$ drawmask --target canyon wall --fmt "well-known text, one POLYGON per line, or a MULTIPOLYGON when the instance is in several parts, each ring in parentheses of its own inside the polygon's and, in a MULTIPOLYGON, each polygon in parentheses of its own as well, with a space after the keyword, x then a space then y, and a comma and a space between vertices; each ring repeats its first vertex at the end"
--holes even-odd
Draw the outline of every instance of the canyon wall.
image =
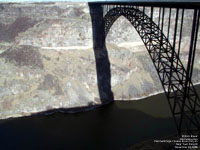
MULTIPOLYGON (((12 4, 2 3, 0 6, 0 119, 29 115, 33 113, 59 108, 72 108, 98 105, 102 103, 99 96, 95 60, 93 48, 92 27, 90 12, 89 7, 87 3, 26 3, 12 4)), ((163 91, 159 78, 147 51, 139 36, 133 27, 124 17, 120 17, 113 25, 106 38, 106 45, 111 66, 111 85, 115 100, 136 100, 163 91)), ((200 80, 200 49, 198 46, 195 60, 193 80, 197 84, 200 80)), ((188 47, 182 46, 181 59, 185 65, 187 61, 187 53, 188 47)), ((185 28, 183 35, 183 44, 188 45, 190 36, 184 35, 189 29, 185 28)), ((191 22, 191 13, 188 11, 185 24, 191 22)))

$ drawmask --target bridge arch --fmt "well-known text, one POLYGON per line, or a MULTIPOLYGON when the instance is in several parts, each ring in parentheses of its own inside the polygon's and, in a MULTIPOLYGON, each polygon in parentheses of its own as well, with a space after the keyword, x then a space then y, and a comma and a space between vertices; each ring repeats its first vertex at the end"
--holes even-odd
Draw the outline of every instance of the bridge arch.
MULTIPOLYGON (((144 44, 148 52, 160 79, 162 86, 164 90, 177 128, 179 133, 183 132, 187 127, 187 132, 191 134, 197 131, 200 136, 200 114, 199 116, 200 108, 200 99, 194 87, 191 79, 193 62, 192 57, 195 47, 192 47, 193 41, 197 36, 198 30, 196 30, 196 25, 199 20, 197 16, 197 10, 194 11, 193 18, 193 22, 191 40, 192 42, 189 51, 190 55, 187 70, 184 67, 179 57, 179 49, 177 54, 175 48, 176 37, 178 20, 178 8, 176 8, 176 19, 174 27, 173 47, 170 43, 167 37, 163 33, 163 26, 164 22, 163 20, 164 16, 162 15, 161 28, 152 20, 153 12, 153 7, 151 7, 151 17, 147 16, 144 11, 140 11, 136 6, 132 5, 127 5, 123 4, 119 5, 113 5, 101 3, 90 3, 90 13, 92 21, 93 33, 93 45, 96 63, 97 73, 98 87, 101 99, 104 99, 104 94, 109 95, 113 100, 113 94, 112 94, 110 81, 111 77, 110 67, 110 63, 108 55, 106 48, 105 41, 107 35, 110 29, 114 23, 120 16, 124 16, 132 25, 138 33, 144 44)), ((164 10, 164 6, 162 9, 164 10)), ((168 26, 169 29, 169 23, 168 26)))
MULTIPOLYGON (((166 37, 159 28, 152 20, 150 17, 149 17, 143 12, 135 8, 117 7, 109 10, 105 15, 103 19, 104 27, 104 36, 106 40, 106 38, 112 26, 118 18, 122 16, 128 20, 135 29, 138 34, 143 42, 152 60, 156 70, 158 74, 164 89, 166 93, 169 89, 170 91, 168 84, 163 84, 165 82, 171 82, 169 81, 173 78, 173 74, 171 77, 169 74, 165 74, 166 70, 170 71, 170 68, 175 68, 174 60, 179 60, 178 56, 171 45, 166 37), (172 55, 172 51, 174 51, 173 53, 172 55)), ((181 79, 181 75, 179 73, 175 73, 176 78, 177 78, 181 79)), ((180 61, 180 65, 184 70, 184 68, 181 62, 180 61)))
MULTIPOLYGON (((107 12, 103 19, 104 21, 104 30, 105 38, 106 38, 110 29, 114 23, 118 18, 122 16, 126 18, 132 25, 134 27, 141 38, 145 46, 149 46, 150 44, 155 47, 162 46, 164 46, 164 48, 168 48, 173 49, 172 45, 171 45, 166 37, 159 28, 152 20, 150 17, 149 17, 143 12, 138 9, 135 8, 117 7, 112 9, 107 12)), ((147 50, 149 49, 148 47, 147 50)))
POLYGON ((194 118, 190 119, 187 118, 192 117, 183 113, 182 100, 186 99, 187 106, 185 103, 184 111, 191 111, 193 106, 194 105, 198 106, 198 110, 200 106, 200 101, 196 102, 191 99, 198 99, 199 99, 193 86, 191 80, 189 81, 192 86, 191 89, 195 96, 192 98, 184 96, 183 92, 185 88, 184 80, 187 80, 186 73, 187 72, 180 60, 179 55, 176 53, 174 45, 172 46, 167 38, 162 31, 163 31, 163 24, 160 30, 159 26, 152 20, 152 19, 143 12, 138 9, 131 7, 132 8, 126 7, 118 7, 110 9, 103 18, 104 28, 104 36, 106 40, 106 38, 110 29, 116 20, 121 16, 125 17, 132 25, 135 29, 139 35, 143 42, 150 56, 156 70, 160 79, 162 85, 168 99, 169 105, 175 120, 179 134, 183 128, 181 122, 175 115, 180 114, 184 121, 188 129, 188 124, 187 119, 191 122, 193 127, 200 128, 199 123, 199 119, 195 112, 194 118))

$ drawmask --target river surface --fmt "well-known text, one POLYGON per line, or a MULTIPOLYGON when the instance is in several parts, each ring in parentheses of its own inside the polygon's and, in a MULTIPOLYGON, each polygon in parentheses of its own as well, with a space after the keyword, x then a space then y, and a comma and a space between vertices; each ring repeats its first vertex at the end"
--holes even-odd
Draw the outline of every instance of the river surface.
POLYGON ((47 149, 62 150, 72 150, 76 149, 81 150, 111 150, 126 149, 137 143, 147 140, 154 139, 159 139, 167 136, 177 134, 176 129, 168 104, 167 100, 164 94, 159 94, 137 101, 116 101, 112 103, 90 111, 71 114, 61 113, 56 113, 47 116, 43 115, 37 115, 5 120, 0 120, 0 149, 5 150, 20 150, 24 149, 29 150, 43 150, 47 149))

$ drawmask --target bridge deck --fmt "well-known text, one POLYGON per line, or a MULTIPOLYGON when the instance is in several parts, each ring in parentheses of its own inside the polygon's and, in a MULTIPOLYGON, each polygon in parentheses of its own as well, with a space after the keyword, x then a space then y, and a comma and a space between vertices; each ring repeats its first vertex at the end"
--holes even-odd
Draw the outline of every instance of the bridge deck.
POLYGON ((110 0, 112 1, 93 1, 88 3, 94 3, 104 5, 128 5, 141 6, 145 6, 162 7, 176 8, 180 8, 195 9, 193 8, 199 9, 200 7, 200 0, 190 0, 192 1, 188 0, 125 0, 120 1, 112 0, 114 1, 110 0))

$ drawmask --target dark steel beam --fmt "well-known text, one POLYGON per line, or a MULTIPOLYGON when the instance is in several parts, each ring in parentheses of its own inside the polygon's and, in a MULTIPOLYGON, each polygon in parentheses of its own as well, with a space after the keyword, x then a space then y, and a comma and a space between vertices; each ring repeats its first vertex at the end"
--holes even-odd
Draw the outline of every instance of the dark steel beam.
POLYGON ((154 1, 156 0, 152 1, 143 1, 140 0, 136 1, 114 1, 98 2, 99 1, 95 2, 90 2, 88 3, 93 3, 101 5, 126 5, 143 6, 149 6, 158 7, 175 8, 183 8, 192 9, 196 8, 196 9, 200 8, 200 1, 154 1))

